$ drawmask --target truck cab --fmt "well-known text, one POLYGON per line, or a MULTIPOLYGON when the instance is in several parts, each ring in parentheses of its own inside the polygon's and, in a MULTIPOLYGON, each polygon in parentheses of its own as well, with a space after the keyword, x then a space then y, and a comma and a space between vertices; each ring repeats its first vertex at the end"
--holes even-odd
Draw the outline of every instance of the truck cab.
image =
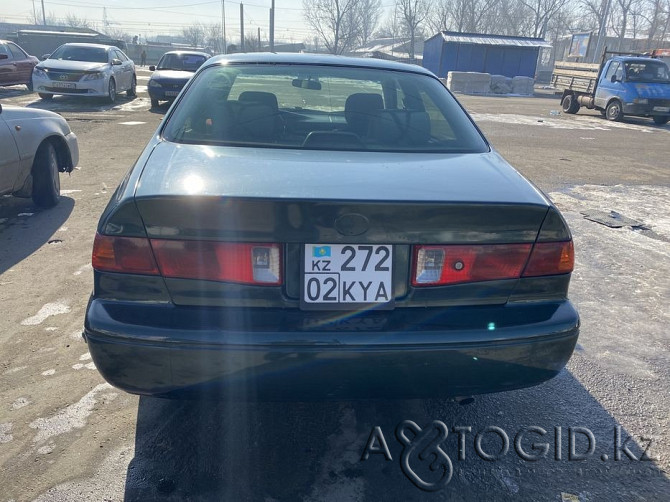
POLYGON ((625 115, 651 117, 658 124, 666 124, 670 119, 670 72, 667 65, 662 61, 657 59, 641 57, 627 57, 619 56, 606 61, 600 73, 593 100, 594 107, 602 111, 609 120, 620 120, 625 115))

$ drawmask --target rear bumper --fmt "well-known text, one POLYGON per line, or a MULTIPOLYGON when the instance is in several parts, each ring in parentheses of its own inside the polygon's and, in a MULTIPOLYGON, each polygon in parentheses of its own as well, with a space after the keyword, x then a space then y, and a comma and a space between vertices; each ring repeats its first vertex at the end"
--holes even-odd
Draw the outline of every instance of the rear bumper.
POLYGON ((275 309, 199 309, 168 306, 140 306, 92 299, 88 308, 84 335, 97 368, 108 382, 128 392, 151 395, 169 395, 204 391, 216 398, 261 399, 265 400, 393 397, 398 398, 418 398, 460 396, 508 390, 536 385, 557 375, 570 358, 578 337, 579 316, 569 301, 482 307, 396 309, 390 312, 350 316, 337 315, 327 322, 313 314, 275 309))

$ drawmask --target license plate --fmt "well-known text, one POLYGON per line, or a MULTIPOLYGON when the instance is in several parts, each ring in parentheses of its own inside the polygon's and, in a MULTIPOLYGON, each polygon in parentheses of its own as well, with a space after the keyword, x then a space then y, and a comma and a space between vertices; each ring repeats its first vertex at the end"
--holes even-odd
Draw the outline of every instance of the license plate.
POLYGON ((303 279, 301 305, 307 309, 344 309, 374 306, 384 308, 391 308, 393 304, 392 265, 393 245, 353 245, 307 244, 304 250, 303 279))
POLYGON ((165 91, 165 96, 176 97, 179 93, 179 91, 165 91))
POLYGON ((654 111, 663 112, 670 112, 670 107, 655 106, 653 109, 654 111))
POLYGON ((76 89, 76 85, 75 83, 65 82, 52 82, 52 86, 58 88, 76 89))

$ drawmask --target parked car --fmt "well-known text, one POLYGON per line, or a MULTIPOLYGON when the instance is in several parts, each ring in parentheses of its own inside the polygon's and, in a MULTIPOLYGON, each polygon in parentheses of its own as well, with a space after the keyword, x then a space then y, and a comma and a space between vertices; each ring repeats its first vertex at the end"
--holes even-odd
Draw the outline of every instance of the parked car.
POLYGON ((57 204, 60 196, 60 172, 71 172, 78 162, 79 154, 77 139, 64 118, 57 114, 49 111, 4 105, 0 105, 0 182, 0 195, 12 194, 21 197, 31 197, 37 206, 51 207, 57 204))
POLYGON ((206 60, 210 58, 209 54, 203 52, 189 51, 171 51, 164 54, 159 61, 157 66, 150 66, 149 70, 153 72, 148 83, 148 92, 150 96, 152 107, 158 107, 160 101, 173 101, 194 73, 206 60))
POLYGON ((70 95, 94 97, 106 97, 109 102, 115 102, 117 93, 125 91, 129 97, 135 96, 137 81, 134 63, 117 47, 104 45, 83 43, 68 43, 59 47, 43 61, 38 64, 33 71, 33 87, 42 99, 49 100, 55 95, 70 95))
POLYGON ((32 76, 33 68, 40 62, 37 58, 28 54, 18 45, 10 41, 0 40, 0 86, 17 85, 23 84, 27 86, 28 90, 32 90, 32 76))
POLYGON ((552 202, 493 150, 456 99, 431 72, 420 67, 381 60, 304 54, 237 54, 209 59, 187 84, 132 169, 119 186, 99 221, 93 250, 94 288, 86 313, 84 335, 97 368, 108 382, 131 393, 170 396, 211 389, 217 397, 239 396, 266 399, 463 396, 532 386, 556 376, 570 358, 578 338, 579 318, 567 295, 575 255, 569 228, 552 202))

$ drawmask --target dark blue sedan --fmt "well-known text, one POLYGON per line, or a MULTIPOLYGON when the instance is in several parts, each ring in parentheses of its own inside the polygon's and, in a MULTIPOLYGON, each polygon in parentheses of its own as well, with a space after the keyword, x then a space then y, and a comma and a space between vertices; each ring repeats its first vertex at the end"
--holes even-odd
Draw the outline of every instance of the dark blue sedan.
POLYGON ((210 58, 209 54, 203 52, 187 51, 171 51, 164 54, 161 58, 157 66, 150 66, 149 69, 154 72, 151 77, 148 83, 148 92, 150 96, 152 108, 158 107, 160 101, 173 101, 178 95, 181 90, 195 72, 206 60, 210 58))
POLYGON ((574 260, 572 235, 556 206, 491 147, 465 111, 435 75, 420 67, 373 59, 297 54, 239 54, 209 59, 189 81, 145 149, 118 188, 100 219, 93 249, 94 289, 87 309, 84 334, 96 366, 107 381, 131 393, 168 396, 207 391, 218 397, 278 399, 465 396, 532 386, 556 376, 570 358, 578 338, 579 316, 567 296, 574 260))

